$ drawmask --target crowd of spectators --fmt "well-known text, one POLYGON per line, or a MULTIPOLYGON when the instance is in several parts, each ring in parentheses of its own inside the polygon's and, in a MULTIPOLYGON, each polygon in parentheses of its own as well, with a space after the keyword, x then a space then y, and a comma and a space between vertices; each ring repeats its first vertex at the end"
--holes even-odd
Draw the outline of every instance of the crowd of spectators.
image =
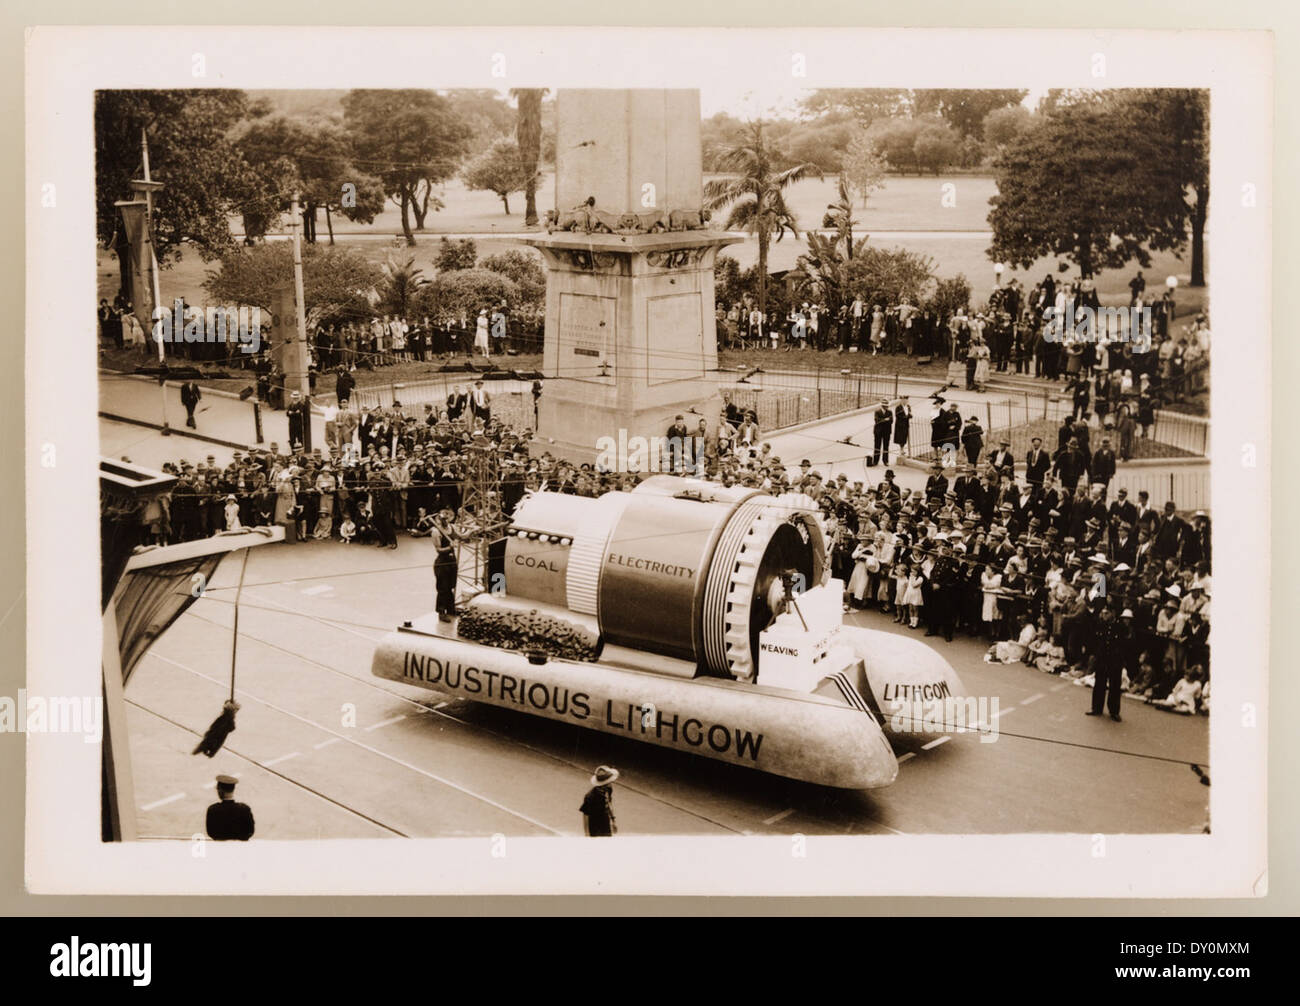
MULTIPOLYGON (((1056 451, 1048 451, 1036 437, 1023 457, 1013 456, 1006 441, 987 453, 966 443, 960 464, 950 455, 934 463, 925 488, 915 491, 899 486, 891 468, 877 484, 824 475, 807 460, 792 468, 761 441, 751 415, 733 414, 715 443, 707 444, 701 464, 689 474, 775 493, 800 492, 812 497, 820 507, 830 547, 832 574, 845 583, 845 609, 872 609, 891 615, 896 623, 949 641, 960 635, 987 640, 989 661, 1021 663, 1097 686, 1097 675, 1112 675, 1110 711, 1118 719, 1120 689, 1182 712, 1204 712, 1209 688, 1210 519, 1203 510, 1186 517, 1172 499, 1157 505, 1144 490, 1134 500, 1116 476, 1116 454, 1107 436, 1091 451, 1088 414, 1063 418, 1056 451)), ((900 403, 882 402, 876 416, 887 417, 900 403)))
MULTIPOLYGON (((959 452, 944 451, 942 441, 924 490, 903 489, 888 467, 877 484, 825 475, 807 460, 789 466, 762 437, 754 417, 729 402, 715 430, 674 422, 664 465, 683 474, 773 492, 810 495, 822 512, 834 576, 844 582, 846 609, 875 609, 928 636, 978 636, 989 644, 988 660, 1016 662, 1080 679, 1115 672, 1116 685, 1184 712, 1204 710, 1209 676, 1210 520, 1202 510, 1186 518, 1174 500, 1157 505, 1142 492, 1133 500, 1117 477, 1110 430, 1092 428, 1086 410, 1063 418, 1054 451, 1035 438, 1025 456, 1015 457, 1005 440, 989 452, 972 436, 955 403, 937 403, 945 439, 958 430, 959 452)), ((238 527, 279 524, 290 542, 327 539, 397 548, 397 534, 427 535, 440 511, 460 537, 500 530, 525 492, 544 489, 588 497, 634 488, 641 476, 558 459, 532 442, 531 433, 494 419, 483 383, 454 389, 440 406, 351 409, 344 380, 341 408, 326 409, 326 444, 306 452, 299 444, 236 453, 227 466, 207 460, 163 465, 179 482, 144 518, 143 537, 154 545, 183 541, 238 527), (482 514, 464 505, 468 457, 477 447, 489 450, 498 475, 482 514)), ((905 401, 881 401, 876 426, 895 420, 905 401)), ((885 449, 867 460, 889 462, 889 429, 884 430, 885 449)))
POLYGON ((1050 274, 1028 291, 1016 278, 994 289, 984 306, 974 310, 963 307, 947 310, 936 302, 917 306, 904 297, 896 303, 862 293, 832 309, 826 303, 805 301, 764 315, 751 300, 716 307, 720 343, 727 348, 783 351, 822 350, 916 357, 942 356, 967 365, 967 387, 982 388, 992 372, 1015 372, 1073 384, 1081 379, 1124 382, 1170 401, 1182 401, 1205 388, 1210 336, 1205 314, 1199 314, 1179 332, 1175 330, 1176 304, 1170 287, 1159 298, 1148 298, 1140 271, 1130 284, 1131 295, 1123 318, 1106 319, 1093 281, 1059 282, 1050 274), (1091 323, 1085 323, 1084 307, 1093 312, 1091 323))

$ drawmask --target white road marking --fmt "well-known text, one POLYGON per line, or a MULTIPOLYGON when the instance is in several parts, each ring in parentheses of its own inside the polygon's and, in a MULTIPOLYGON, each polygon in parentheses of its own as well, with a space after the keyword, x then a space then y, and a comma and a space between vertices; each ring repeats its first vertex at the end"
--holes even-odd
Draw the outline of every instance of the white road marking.
POLYGON ((322 584, 304 589, 300 592, 305 595, 317 595, 333 591, 334 588, 328 584, 322 584))
POLYGON ((319 749, 338 742, 343 738, 335 736, 337 737, 331 737, 317 744, 313 745, 313 749, 319 749))
POLYGON ((450 703, 447 701, 443 701, 433 706, 434 710, 442 709, 450 703))
POLYGON ((951 736, 945 735, 923 745, 922 746, 922 750, 929 750, 934 748, 951 740, 951 736))
POLYGON ((897 762, 900 764, 912 758, 916 757, 915 752, 907 752, 897 758, 897 762))
POLYGON ((1023 699, 1020 704, 1022 706, 1030 704, 1046 696, 1045 693, 1040 692, 1023 699))
POLYGON ((1055 692, 1059 691, 1067 687, 1067 682, 1060 682, 1052 687, 1049 691, 1055 692))
POLYGON ((795 808, 789 808, 762 821, 766 825, 773 825, 788 817, 795 812, 795 808))
POLYGON ((284 762, 300 756, 300 752, 295 751, 268 761, 262 763, 264 767, 270 767, 284 762))
MULTIPOLYGON (((542 830, 558 836, 566 833, 543 823, 524 813, 510 808, 474 790, 375 748, 368 746, 351 737, 336 735, 361 749, 478 800, 503 812, 527 822, 542 830)), ((264 706, 291 718, 326 731, 333 733, 330 729, 308 718, 240 689, 238 693, 244 695, 264 706)), ((221 688, 227 688, 227 683, 173 659, 151 651, 148 656, 180 668, 221 688)))
POLYGON ((403 713, 389 719, 366 727, 365 730, 368 732, 396 723, 407 718, 403 713))
POLYGON ((183 791, 142 806, 141 811, 149 811, 168 804, 184 799, 186 795, 183 791))
POLYGON ((999 719, 1003 716, 1010 714, 1012 712, 1014 712, 1016 707, 1009 707, 1005 708, 1000 708, 998 712, 994 715, 999 719))

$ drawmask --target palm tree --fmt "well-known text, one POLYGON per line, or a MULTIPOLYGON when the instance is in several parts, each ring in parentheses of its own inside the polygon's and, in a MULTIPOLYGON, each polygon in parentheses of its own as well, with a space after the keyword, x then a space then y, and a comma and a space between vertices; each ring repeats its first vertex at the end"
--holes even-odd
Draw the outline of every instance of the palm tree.
POLYGON ((719 166, 725 171, 732 172, 731 176, 710 181, 704 187, 705 208, 713 212, 731 206, 725 226, 729 229, 739 229, 758 235, 759 309, 766 316, 767 260, 772 234, 778 242, 787 230, 798 238, 797 220, 784 201, 784 190, 794 183, 809 177, 823 178, 822 171, 816 164, 805 163, 783 170, 776 170, 779 153, 764 142, 761 119, 748 125, 745 135, 719 158, 719 166))
POLYGON ((806 233, 807 251, 798 257, 796 265, 800 285, 811 291, 817 296, 826 298, 828 308, 834 314, 844 302, 848 301, 853 275, 851 264, 855 253, 860 256, 867 244, 867 237, 860 238, 855 244, 850 238, 845 241, 845 250, 842 255, 839 245, 840 237, 833 238, 811 231, 806 233))
POLYGON ((539 163, 541 156, 541 138, 542 134, 541 115, 542 101, 547 89, 521 88, 509 91, 517 101, 517 111, 516 140, 523 174, 528 180, 524 189, 526 200, 525 226, 534 226, 538 224, 536 204, 536 189, 539 163))
POLYGON ((412 299, 419 289, 429 283, 420 268, 415 266, 414 256, 400 263, 389 256, 381 267, 383 277, 382 284, 383 289, 378 298, 383 304, 385 312, 403 316, 407 315, 412 299))

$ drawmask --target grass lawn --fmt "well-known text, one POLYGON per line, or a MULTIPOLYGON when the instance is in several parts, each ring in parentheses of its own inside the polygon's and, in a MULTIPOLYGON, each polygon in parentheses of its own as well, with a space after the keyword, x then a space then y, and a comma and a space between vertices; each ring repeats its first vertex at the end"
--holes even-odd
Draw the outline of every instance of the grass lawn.
MULTIPOLYGON (((865 205, 858 199, 854 214, 861 228, 877 230, 987 230, 988 199, 997 192, 991 175, 916 176, 887 177, 884 186, 871 194, 865 205), (954 206, 943 206, 944 184, 954 185, 954 206)), ((432 233, 505 233, 525 231, 523 193, 510 196, 510 215, 505 213, 503 203, 493 192, 468 190, 458 178, 441 187, 442 211, 430 210, 425 222, 432 233)), ((820 227, 827 205, 838 199, 836 177, 830 176, 823 180, 807 179, 787 189, 787 202, 802 226, 820 227)), ((400 209, 390 200, 372 224, 355 223, 342 216, 333 216, 334 234, 401 234, 400 209)), ((544 172, 536 194, 537 211, 541 219, 555 205, 554 172, 544 172)), ((325 240, 328 232, 323 212, 318 219, 318 240, 325 240)), ((242 236, 242 221, 235 219, 231 226, 242 236)))

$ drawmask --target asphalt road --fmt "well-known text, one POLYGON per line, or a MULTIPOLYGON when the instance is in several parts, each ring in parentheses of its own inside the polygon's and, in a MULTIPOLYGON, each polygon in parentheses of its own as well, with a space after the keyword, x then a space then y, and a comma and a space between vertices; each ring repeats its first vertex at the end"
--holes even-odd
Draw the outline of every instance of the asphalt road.
MULTIPOLYGON (((253 807, 259 839, 402 836, 581 835, 579 804, 598 763, 620 768, 614 802, 621 834, 1196 833, 1204 825, 1208 795, 1187 766, 1208 761, 1208 720, 1167 714, 1126 698, 1122 723, 1084 716, 1089 690, 1021 665, 986 664, 979 640, 935 641, 972 694, 997 698, 999 731, 992 743, 966 732, 935 741, 894 740, 901 761, 898 781, 884 790, 829 790, 371 677, 373 644, 392 627, 433 608, 430 545, 404 537, 397 551, 329 542, 271 546, 251 551, 240 610, 236 694, 241 706, 236 729, 214 760, 189 753, 229 693, 233 603, 239 563, 225 561, 204 595, 159 639, 137 668, 126 690, 139 833, 142 838, 188 840, 201 832, 216 773, 239 775, 238 797, 253 807)), ((887 615, 850 615, 859 625, 900 632, 887 615)))

